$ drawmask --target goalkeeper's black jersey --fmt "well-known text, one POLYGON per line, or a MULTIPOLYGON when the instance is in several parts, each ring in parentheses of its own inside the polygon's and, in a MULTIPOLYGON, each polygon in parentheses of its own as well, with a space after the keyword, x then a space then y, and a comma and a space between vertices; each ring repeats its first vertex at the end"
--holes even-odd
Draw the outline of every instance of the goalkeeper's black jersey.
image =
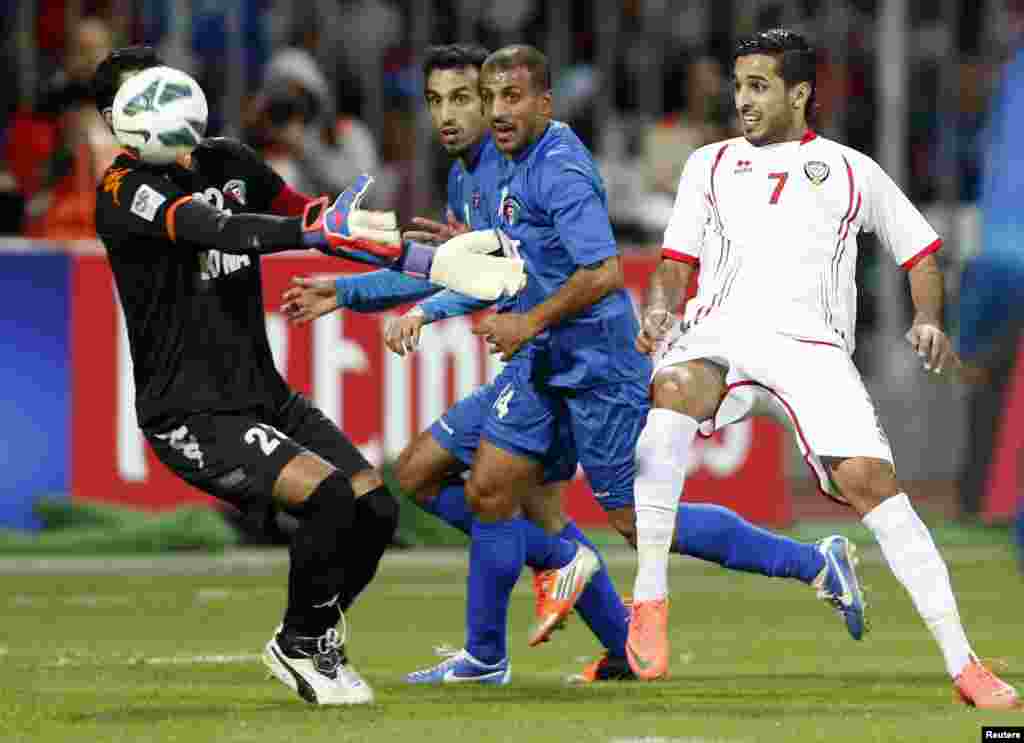
POLYGON ((253 152, 234 140, 214 139, 205 141, 193 154, 193 168, 155 167, 123 153, 106 172, 97 189, 96 225, 111 264, 125 316, 134 370, 137 414, 142 427, 164 427, 188 413, 200 411, 228 411, 263 406, 278 407, 290 393, 273 362, 265 327, 259 255, 232 255, 202 248, 175 231, 189 228, 174 212, 194 199, 203 199, 220 210, 267 213, 285 183, 253 152))

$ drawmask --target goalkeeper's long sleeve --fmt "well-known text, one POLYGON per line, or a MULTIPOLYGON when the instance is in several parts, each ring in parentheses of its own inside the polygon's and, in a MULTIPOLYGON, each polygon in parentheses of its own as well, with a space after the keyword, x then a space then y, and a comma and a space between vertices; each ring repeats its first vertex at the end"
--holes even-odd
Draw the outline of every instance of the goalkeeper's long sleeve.
POLYGON ((373 272, 341 277, 335 281, 336 296, 339 306, 356 312, 369 313, 387 310, 406 303, 419 301, 438 293, 442 288, 423 278, 399 273, 393 270, 379 270, 373 272))

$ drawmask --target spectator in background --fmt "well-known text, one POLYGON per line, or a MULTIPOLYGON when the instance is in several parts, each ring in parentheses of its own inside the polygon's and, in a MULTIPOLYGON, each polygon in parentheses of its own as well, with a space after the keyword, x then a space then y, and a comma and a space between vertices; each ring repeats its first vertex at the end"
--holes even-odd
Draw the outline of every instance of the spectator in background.
MULTIPOLYGON (((609 197, 609 213, 617 233, 629 236, 640 245, 654 242, 663 232, 671 214, 680 175, 685 161, 693 151, 704 145, 728 137, 723 104, 724 80, 721 67, 717 61, 708 57, 701 57, 687 66, 683 107, 644 127, 635 146, 627 143, 630 127, 602 122, 606 129, 599 164, 609 197), (631 159, 629 151, 635 147, 639 156, 631 159)), ((601 78, 595 77, 587 93, 591 97, 604 93, 601 78)))
MULTIPOLYGON (((1011 59, 1004 69, 1000 89, 993 102, 982 181, 981 202, 983 225, 981 250, 966 265, 961 282, 957 350, 963 360, 977 373, 984 373, 992 384, 974 390, 971 408, 971 447, 961 479, 962 504, 967 514, 977 513, 986 483, 994 441, 994 428, 1002 420, 1007 384, 1016 365, 1021 328, 1024 323, 1024 303, 1021 299, 1021 288, 1024 284, 1024 211, 1021 207, 1021 196, 1024 192, 1024 145, 1019 132, 1024 116, 1024 0, 1012 0, 1009 5, 1016 46, 1011 59)), ((1024 557, 1024 511, 1023 507, 1018 516, 1019 545, 1024 557)))
POLYGON ((95 189, 101 175, 115 158, 119 148, 109 129, 94 108, 89 82, 97 65, 112 50, 112 36, 108 24, 97 18, 85 18, 69 34, 62 67, 45 86, 35 109, 16 112, 7 134, 4 157, 25 201, 24 230, 25 236, 48 239, 91 239, 95 237, 94 212, 95 189))
POLYGON ((984 133, 987 123, 992 71, 989 65, 980 60, 967 60, 960 62, 958 70, 958 107, 951 121, 944 121, 939 134, 940 159, 956 168, 959 200, 973 203, 979 199, 984 158, 984 133))
POLYGON ((360 120, 337 112, 329 83, 312 55, 304 49, 292 47, 278 52, 269 61, 262 93, 253 101, 247 129, 247 139, 263 152, 269 164, 296 190, 314 193, 340 193, 357 175, 378 170, 377 143, 368 127, 360 120))
POLYGON ((687 71, 685 108, 670 113, 645 130, 641 146, 641 165, 647 189, 674 197, 677 190, 683 166, 690 154, 704 145, 724 139, 728 136, 722 117, 723 74, 719 62, 712 57, 700 57, 690 64, 687 71))

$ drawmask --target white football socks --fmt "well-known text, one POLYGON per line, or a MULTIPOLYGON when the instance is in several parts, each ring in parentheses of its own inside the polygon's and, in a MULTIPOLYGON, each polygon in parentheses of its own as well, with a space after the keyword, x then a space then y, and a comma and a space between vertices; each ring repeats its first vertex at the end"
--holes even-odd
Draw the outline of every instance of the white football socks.
POLYGON ((918 612, 933 635, 941 650, 950 676, 956 679, 973 655, 961 623, 946 564, 939 553, 926 526, 912 507, 906 494, 901 493, 884 501, 863 517, 863 522, 874 534, 893 573, 909 593, 918 612))
POLYGON ((636 451, 635 503, 638 561, 633 597, 634 601, 664 600, 668 592, 668 559, 674 532, 677 511, 693 441, 698 429, 698 422, 694 419, 671 410, 655 408, 649 412, 646 424, 638 440, 636 451))

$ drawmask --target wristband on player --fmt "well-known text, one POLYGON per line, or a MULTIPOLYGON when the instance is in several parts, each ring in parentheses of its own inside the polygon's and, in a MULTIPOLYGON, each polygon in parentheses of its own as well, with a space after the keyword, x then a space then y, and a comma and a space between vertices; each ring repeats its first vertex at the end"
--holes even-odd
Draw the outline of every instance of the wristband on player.
POLYGON ((519 259, 503 258, 471 252, 459 239, 466 236, 461 235, 435 248, 415 241, 406 241, 404 253, 394 267, 398 270, 427 278, 432 282, 477 299, 493 301, 503 296, 513 296, 526 285, 525 263, 519 259))

